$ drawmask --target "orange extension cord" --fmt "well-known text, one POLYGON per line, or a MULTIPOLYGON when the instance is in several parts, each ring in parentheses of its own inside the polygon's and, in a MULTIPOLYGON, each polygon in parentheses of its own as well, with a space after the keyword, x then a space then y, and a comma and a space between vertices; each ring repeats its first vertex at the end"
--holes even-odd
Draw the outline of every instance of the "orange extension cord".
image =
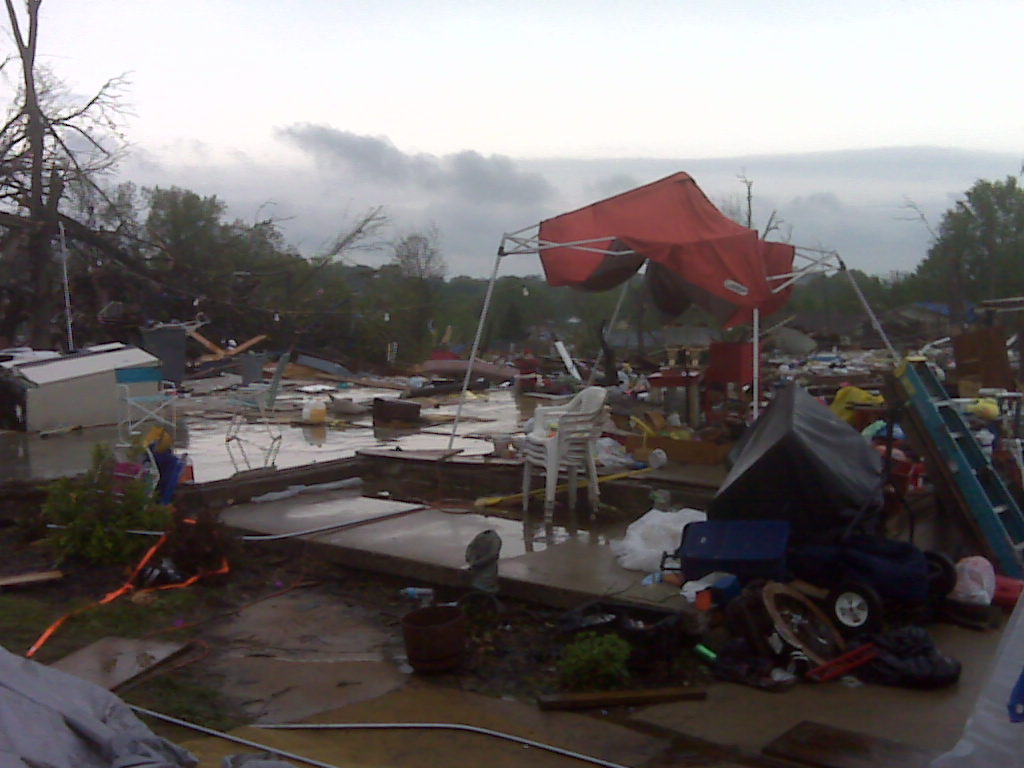
POLYGON ((102 605, 108 604, 127 594, 136 591, 141 593, 172 589, 187 588, 203 578, 230 573, 230 567, 227 559, 223 558, 221 566, 215 570, 198 573, 179 583, 141 589, 137 589, 134 585, 136 579, 168 539, 168 533, 164 533, 157 542, 145 554, 135 568, 124 585, 106 595, 98 601, 67 613, 48 627, 25 654, 27 658, 32 658, 59 629, 63 625, 74 616, 102 605))

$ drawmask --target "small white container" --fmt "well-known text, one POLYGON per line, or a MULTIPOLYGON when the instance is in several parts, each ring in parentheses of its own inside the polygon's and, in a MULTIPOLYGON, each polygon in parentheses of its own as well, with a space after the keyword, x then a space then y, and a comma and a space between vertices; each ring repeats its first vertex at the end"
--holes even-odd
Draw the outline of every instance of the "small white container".
POLYGON ((327 418, 327 405, 326 400, 319 398, 305 398, 303 402, 302 417, 302 421, 307 424, 322 424, 326 422, 327 418))

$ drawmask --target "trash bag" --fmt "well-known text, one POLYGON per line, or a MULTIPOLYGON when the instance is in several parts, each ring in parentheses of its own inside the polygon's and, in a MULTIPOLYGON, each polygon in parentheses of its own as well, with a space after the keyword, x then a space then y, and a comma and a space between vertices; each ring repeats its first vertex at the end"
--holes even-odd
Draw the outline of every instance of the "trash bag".
POLYGON ((616 557, 620 566, 626 569, 650 573, 660 570, 663 553, 675 552, 681 539, 683 529, 691 522, 706 520, 706 514, 699 510, 684 508, 677 511, 664 511, 654 508, 628 526, 624 539, 611 542, 612 552, 616 557))
POLYGON ((927 631, 921 627, 909 626, 874 635, 861 635, 850 643, 855 648, 867 643, 874 643, 879 656, 857 670, 857 677, 868 683, 916 688, 935 688, 955 684, 960 677, 961 665, 959 661, 939 652, 927 631))

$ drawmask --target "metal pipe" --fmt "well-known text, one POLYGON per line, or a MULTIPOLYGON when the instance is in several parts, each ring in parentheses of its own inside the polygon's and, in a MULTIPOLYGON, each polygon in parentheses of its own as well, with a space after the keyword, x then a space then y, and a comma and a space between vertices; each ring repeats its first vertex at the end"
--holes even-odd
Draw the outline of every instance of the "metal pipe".
POLYGON ((513 735, 481 727, 457 723, 396 723, 343 723, 257 724, 252 727, 269 729, 320 730, 399 729, 414 730, 458 730, 486 735, 510 741, 608 768, 627 768, 620 764, 513 735))
POLYGON ((231 735, 193 723, 133 705, 129 705, 131 709, 138 713, 182 727, 212 736, 288 759, 322 768, 340 768, 338 766, 272 747, 268 745, 231 735))
POLYGON ((68 270, 68 257, 64 226, 62 221, 58 223, 62 257, 63 281, 63 286, 66 321, 66 329, 68 348, 68 352, 75 352, 76 350, 73 333, 72 324, 72 312, 69 283, 68 270))
POLYGON ((241 540, 249 542, 262 542, 280 540, 334 531, 339 531, 394 518, 408 515, 426 509, 423 505, 416 508, 383 514, 379 516, 341 523, 330 524, 311 529, 277 534, 255 534, 242 536, 241 540))
POLYGON ((504 239, 498 249, 490 279, 487 288, 484 301, 471 352, 469 356, 461 392, 448 442, 448 450, 452 450, 463 407, 471 378, 472 369, 479 347, 490 306, 494 288, 500 265, 501 260, 505 254, 504 239))

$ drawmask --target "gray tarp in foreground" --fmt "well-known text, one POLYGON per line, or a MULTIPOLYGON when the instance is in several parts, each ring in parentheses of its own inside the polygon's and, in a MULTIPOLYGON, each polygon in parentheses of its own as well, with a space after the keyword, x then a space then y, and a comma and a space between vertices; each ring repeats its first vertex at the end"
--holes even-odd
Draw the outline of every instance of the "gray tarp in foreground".
POLYGON ((23 658, 0 647, 0 768, 180 768, 192 768, 198 762, 191 753, 155 735, 121 699, 105 689, 66 673, 23 658))

